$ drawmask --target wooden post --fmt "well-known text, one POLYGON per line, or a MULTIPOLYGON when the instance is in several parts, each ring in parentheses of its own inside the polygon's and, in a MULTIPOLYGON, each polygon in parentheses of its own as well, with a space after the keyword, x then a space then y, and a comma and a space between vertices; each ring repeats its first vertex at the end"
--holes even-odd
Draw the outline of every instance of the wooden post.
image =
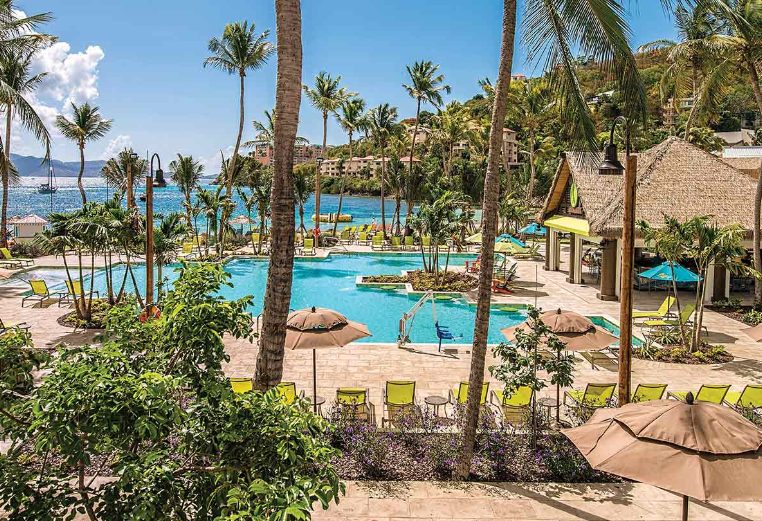
POLYGON ((628 152, 623 184, 624 196, 624 209, 622 237, 623 241, 620 288, 620 339, 619 362, 619 406, 629 403, 631 394, 632 320, 632 285, 634 266, 634 232, 637 156, 628 152))
POLYGON ((132 169, 131 167, 132 161, 131 157, 127 165, 127 185, 126 190, 127 206, 128 210, 132 209, 135 205, 134 200, 133 186, 132 169))
POLYGON ((153 303, 154 287, 153 261, 154 253, 153 226, 153 175, 149 173, 146 177, 146 251, 145 255, 146 275, 146 288, 145 303, 148 305, 153 303))

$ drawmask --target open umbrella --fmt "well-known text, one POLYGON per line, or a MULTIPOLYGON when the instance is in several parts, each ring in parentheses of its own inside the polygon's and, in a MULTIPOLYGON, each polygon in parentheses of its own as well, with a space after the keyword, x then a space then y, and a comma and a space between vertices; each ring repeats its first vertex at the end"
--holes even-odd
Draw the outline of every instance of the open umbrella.
MULTIPOLYGON (((618 340, 616 336, 597 326, 588 318, 576 312, 563 310, 559 310, 542 313, 539 318, 565 345, 567 351, 594 351, 602 349, 612 344, 618 340)), ((529 334, 531 327, 526 321, 515 326, 510 327, 500 330, 510 342, 515 342, 517 331, 522 330, 529 334)), ((556 401, 560 403, 560 386, 556 385, 556 401)), ((560 421, 560 406, 556 410, 556 421, 560 421)))
POLYGON ((651 280, 666 281, 673 281, 673 270, 674 272, 674 281, 683 283, 698 282, 701 278, 700 276, 679 264, 674 263, 672 268, 668 262, 663 262, 662 264, 638 274, 638 277, 651 280))
POLYGON ((526 244, 517 238, 510 234, 501 234, 496 238, 496 242, 500 243, 501 242, 509 242, 521 248, 525 248, 526 244))
POLYGON ((287 319, 285 349, 313 349, 313 410, 317 413, 316 368, 316 350, 322 348, 330 348, 341 347, 354 341, 371 335, 366 325, 348 320, 344 315, 329 309, 313 307, 292 312, 287 319))
POLYGON ((519 233, 526 235, 543 236, 547 235, 547 227, 542 226, 535 222, 533 222, 525 226, 519 230, 519 233))
POLYGON ((683 521, 688 519, 688 497, 704 500, 757 501, 762 499, 762 431, 735 411, 715 404, 694 401, 690 392, 685 401, 663 400, 629 404, 617 409, 604 409, 597 411, 587 423, 579 427, 562 431, 581 452, 593 468, 633 480, 653 485, 683 495, 683 521))
POLYGON ((494 252, 497 253, 513 254, 525 252, 526 248, 520 246, 512 242, 508 241, 504 241, 502 242, 497 242, 494 247, 494 252))
POLYGON ((467 243, 472 244, 480 244, 482 240, 482 236, 481 232, 476 233, 470 236, 465 239, 467 243))
POLYGON ((254 223, 254 220, 244 215, 238 215, 238 216, 228 221, 230 225, 239 225, 241 228, 241 233, 243 233, 243 226, 245 225, 254 223))

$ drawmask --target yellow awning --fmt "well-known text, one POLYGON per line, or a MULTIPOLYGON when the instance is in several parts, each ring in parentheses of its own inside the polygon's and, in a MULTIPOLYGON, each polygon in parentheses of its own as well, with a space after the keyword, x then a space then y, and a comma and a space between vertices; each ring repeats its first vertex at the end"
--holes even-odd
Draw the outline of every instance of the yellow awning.
POLYGON ((589 224, 587 220, 578 218, 562 216, 554 216, 545 220, 543 224, 547 227, 559 231, 578 234, 584 236, 589 236, 589 224))

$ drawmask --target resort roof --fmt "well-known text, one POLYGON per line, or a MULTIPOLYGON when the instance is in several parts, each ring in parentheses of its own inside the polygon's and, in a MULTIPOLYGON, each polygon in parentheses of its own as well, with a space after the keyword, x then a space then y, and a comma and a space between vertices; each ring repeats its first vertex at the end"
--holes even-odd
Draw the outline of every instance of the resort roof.
POLYGON ((30 214, 25 216, 15 216, 9 219, 9 224, 38 224, 47 225, 49 221, 35 214, 30 214))
POLYGON ((750 156, 746 157, 723 157, 723 161, 735 168, 751 176, 755 179, 757 179, 762 171, 762 157, 758 156, 750 156))
MULTIPOLYGON (((720 225, 740 223, 748 230, 752 229, 752 210, 756 183, 752 177, 734 168, 719 158, 677 137, 671 137, 660 144, 638 155, 638 165, 636 207, 636 220, 645 220, 657 225, 662 222, 665 213, 680 219, 687 219, 699 215, 710 215, 720 225)), ((622 176, 602 176, 597 173, 600 158, 591 154, 568 153, 559 166, 550 191, 538 218, 542 221, 553 215, 583 216, 589 224, 591 236, 620 237, 623 209, 622 176), (569 205, 571 185, 577 204, 569 205), (567 211, 572 205, 576 211, 567 211)))

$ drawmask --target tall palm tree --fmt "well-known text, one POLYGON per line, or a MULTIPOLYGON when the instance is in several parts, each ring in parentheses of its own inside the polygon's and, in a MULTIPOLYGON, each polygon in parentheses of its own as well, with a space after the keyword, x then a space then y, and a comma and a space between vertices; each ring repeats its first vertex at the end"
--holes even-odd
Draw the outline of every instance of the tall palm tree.
POLYGON ((170 162, 169 167, 172 181, 178 186, 184 197, 185 219, 190 230, 194 229, 193 225, 192 208, 192 196, 194 191, 198 186, 205 166, 191 156, 184 156, 178 153, 177 159, 170 162))
MULTIPOLYGON (((46 74, 44 73, 32 75, 30 70, 33 53, 29 49, 11 47, 4 52, 0 53, 0 80, 5 88, 0 90, 0 101, 5 112, 6 120, 6 128, 4 146, 4 156, 0 165, 2 180, 2 208, 0 212, 0 243, 7 246, 7 212, 10 183, 18 177, 10 159, 12 126, 14 119, 14 115, 18 115, 23 127, 29 130, 49 148, 49 134, 42 121, 34 110, 27 102, 24 96, 34 91, 46 74)), ((3 145, 0 141, 0 151, 3 145)))
POLYGON ((260 69, 275 51, 274 46, 268 41, 269 29, 258 35, 255 32, 255 24, 246 21, 231 23, 226 25, 221 38, 212 38, 208 44, 208 50, 213 54, 204 60, 204 67, 210 66, 223 71, 231 75, 237 74, 239 78, 239 123, 231 162, 226 181, 226 196, 231 197, 233 182, 233 177, 240 148, 243 131, 245 114, 245 78, 248 71, 260 69))
POLYGON ((157 288, 158 300, 160 301, 164 292, 163 267, 177 258, 177 254, 181 247, 182 242, 187 235, 189 230, 189 226, 181 220, 186 218, 179 212, 172 212, 162 217, 161 221, 154 231, 154 253, 157 266, 157 288))
POLYGON ((276 112, 278 116, 274 126, 274 159, 271 204, 272 227, 270 264, 263 305, 264 309, 255 374, 255 386, 260 389, 273 388, 282 378, 287 316, 289 312, 293 274, 295 217, 294 212, 293 151, 297 130, 301 97, 302 53, 300 0, 275 0, 278 55, 276 95, 276 112))
POLYGON ((433 117, 432 137, 435 141, 439 142, 443 150, 443 168, 445 177, 449 178, 451 170, 455 145, 460 142, 467 140, 471 130, 470 126, 472 122, 468 112, 461 103, 454 101, 447 104, 444 109, 433 117))
POLYGON ((132 179, 133 190, 140 185, 147 170, 148 165, 146 160, 137 156, 134 152, 132 148, 125 148, 114 158, 110 158, 101 169, 101 174, 104 178, 107 184, 123 194, 127 192, 128 176, 128 168, 132 179))
MULTIPOLYGON (((303 86, 304 92, 307 97, 313 106, 322 113, 323 121, 323 134, 321 154, 325 154, 327 143, 327 124, 329 114, 335 114, 341 105, 355 95, 340 86, 341 76, 333 78, 326 71, 321 71, 315 78, 315 87, 303 86)), ((321 192, 320 179, 320 172, 318 168, 315 178, 315 231, 319 230, 320 222, 320 196, 321 192)), ((319 236, 314 238, 319 241, 319 236)))
MULTIPOLYGON (((549 72, 549 84, 558 97, 562 99, 562 119, 570 136, 594 150, 598 148, 595 125, 578 80, 574 52, 578 50, 597 61, 602 70, 615 77, 629 114, 643 121, 646 113, 645 94, 630 46, 627 40, 628 30, 619 2, 577 2, 570 4, 560 4, 543 0, 527 0, 524 5, 523 38, 528 50, 528 57, 534 61, 541 59, 549 72)), ((476 312, 467 404, 463 427, 462 445, 454 475, 461 478, 469 475, 479 415, 480 394, 483 383, 490 312, 491 289, 494 261, 494 244, 498 219, 499 172, 502 147, 502 131, 507 111, 517 14, 517 0, 504 0, 500 59, 489 133, 489 146, 483 196, 481 262, 478 283, 476 312)))
POLYGON ((294 195, 297 206, 298 204, 299 221, 300 219, 299 228, 302 241, 307 230, 304 224, 304 206, 312 193, 313 189, 311 185, 313 174, 305 167, 294 169, 294 195))
POLYGON ((386 179, 386 186, 389 190, 394 200, 395 206, 392 222, 392 230, 393 235, 400 235, 401 221, 401 202, 404 194, 407 175, 402 161, 397 156, 391 156, 388 163, 386 179))
MULTIPOLYGON (((340 109, 340 114, 337 113, 337 118, 339 123, 342 128, 348 134, 348 152, 350 165, 353 157, 353 140, 354 134, 360 130, 366 122, 364 113, 365 109, 365 101, 358 97, 354 97, 341 104, 340 109)), ((337 213, 333 231, 333 235, 336 235, 343 200, 344 188, 344 177, 342 176, 337 213)))
MULTIPOLYGON (((256 139, 243 143, 242 147, 251 148, 260 143, 266 144, 272 147, 274 143, 274 128, 275 112, 274 110, 270 111, 264 110, 265 119, 263 123, 254 119, 253 126, 257 132, 256 139)), ((308 144, 309 142, 306 138, 297 136, 295 142, 298 144, 308 144)))
POLYGON ((368 123, 369 131, 381 155, 380 187, 381 217, 382 237, 386 238, 385 202, 384 189, 385 185, 386 163, 385 159, 386 149, 390 138, 397 130, 397 108, 391 106, 387 103, 383 103, 372 109, 368 116, 368 123))
POLYGON ((409 163, 409 173, 412 173, 413 159, 420 118, 420 111, 422 103, 428 103, 439 109, 443 102, 442 96, 442 92, 451 93, 451 86, 444 84, 444 74, 438 74, 439 65, 435 65, 430 60, 415 62, 412 67, 408 65, 406 68, 411 83, 402 85, 409 95, 411 97, 416 100, 416 112, 414 128, 410 150, 409 163))
POLYGON ((102 138, 112 128, 112 120, 103 119, 97 106, 92 106, 87 102, 78 106, 72 102, 73 118, 70 120, 62 115, 57 116, 56 126, 63 136, 77 144, 80 152, 80 167, 77 180, 83 206, 87 201, 86 195, 82 181, 85 164, 85 156, 84 152, 86 143, 102 138))

